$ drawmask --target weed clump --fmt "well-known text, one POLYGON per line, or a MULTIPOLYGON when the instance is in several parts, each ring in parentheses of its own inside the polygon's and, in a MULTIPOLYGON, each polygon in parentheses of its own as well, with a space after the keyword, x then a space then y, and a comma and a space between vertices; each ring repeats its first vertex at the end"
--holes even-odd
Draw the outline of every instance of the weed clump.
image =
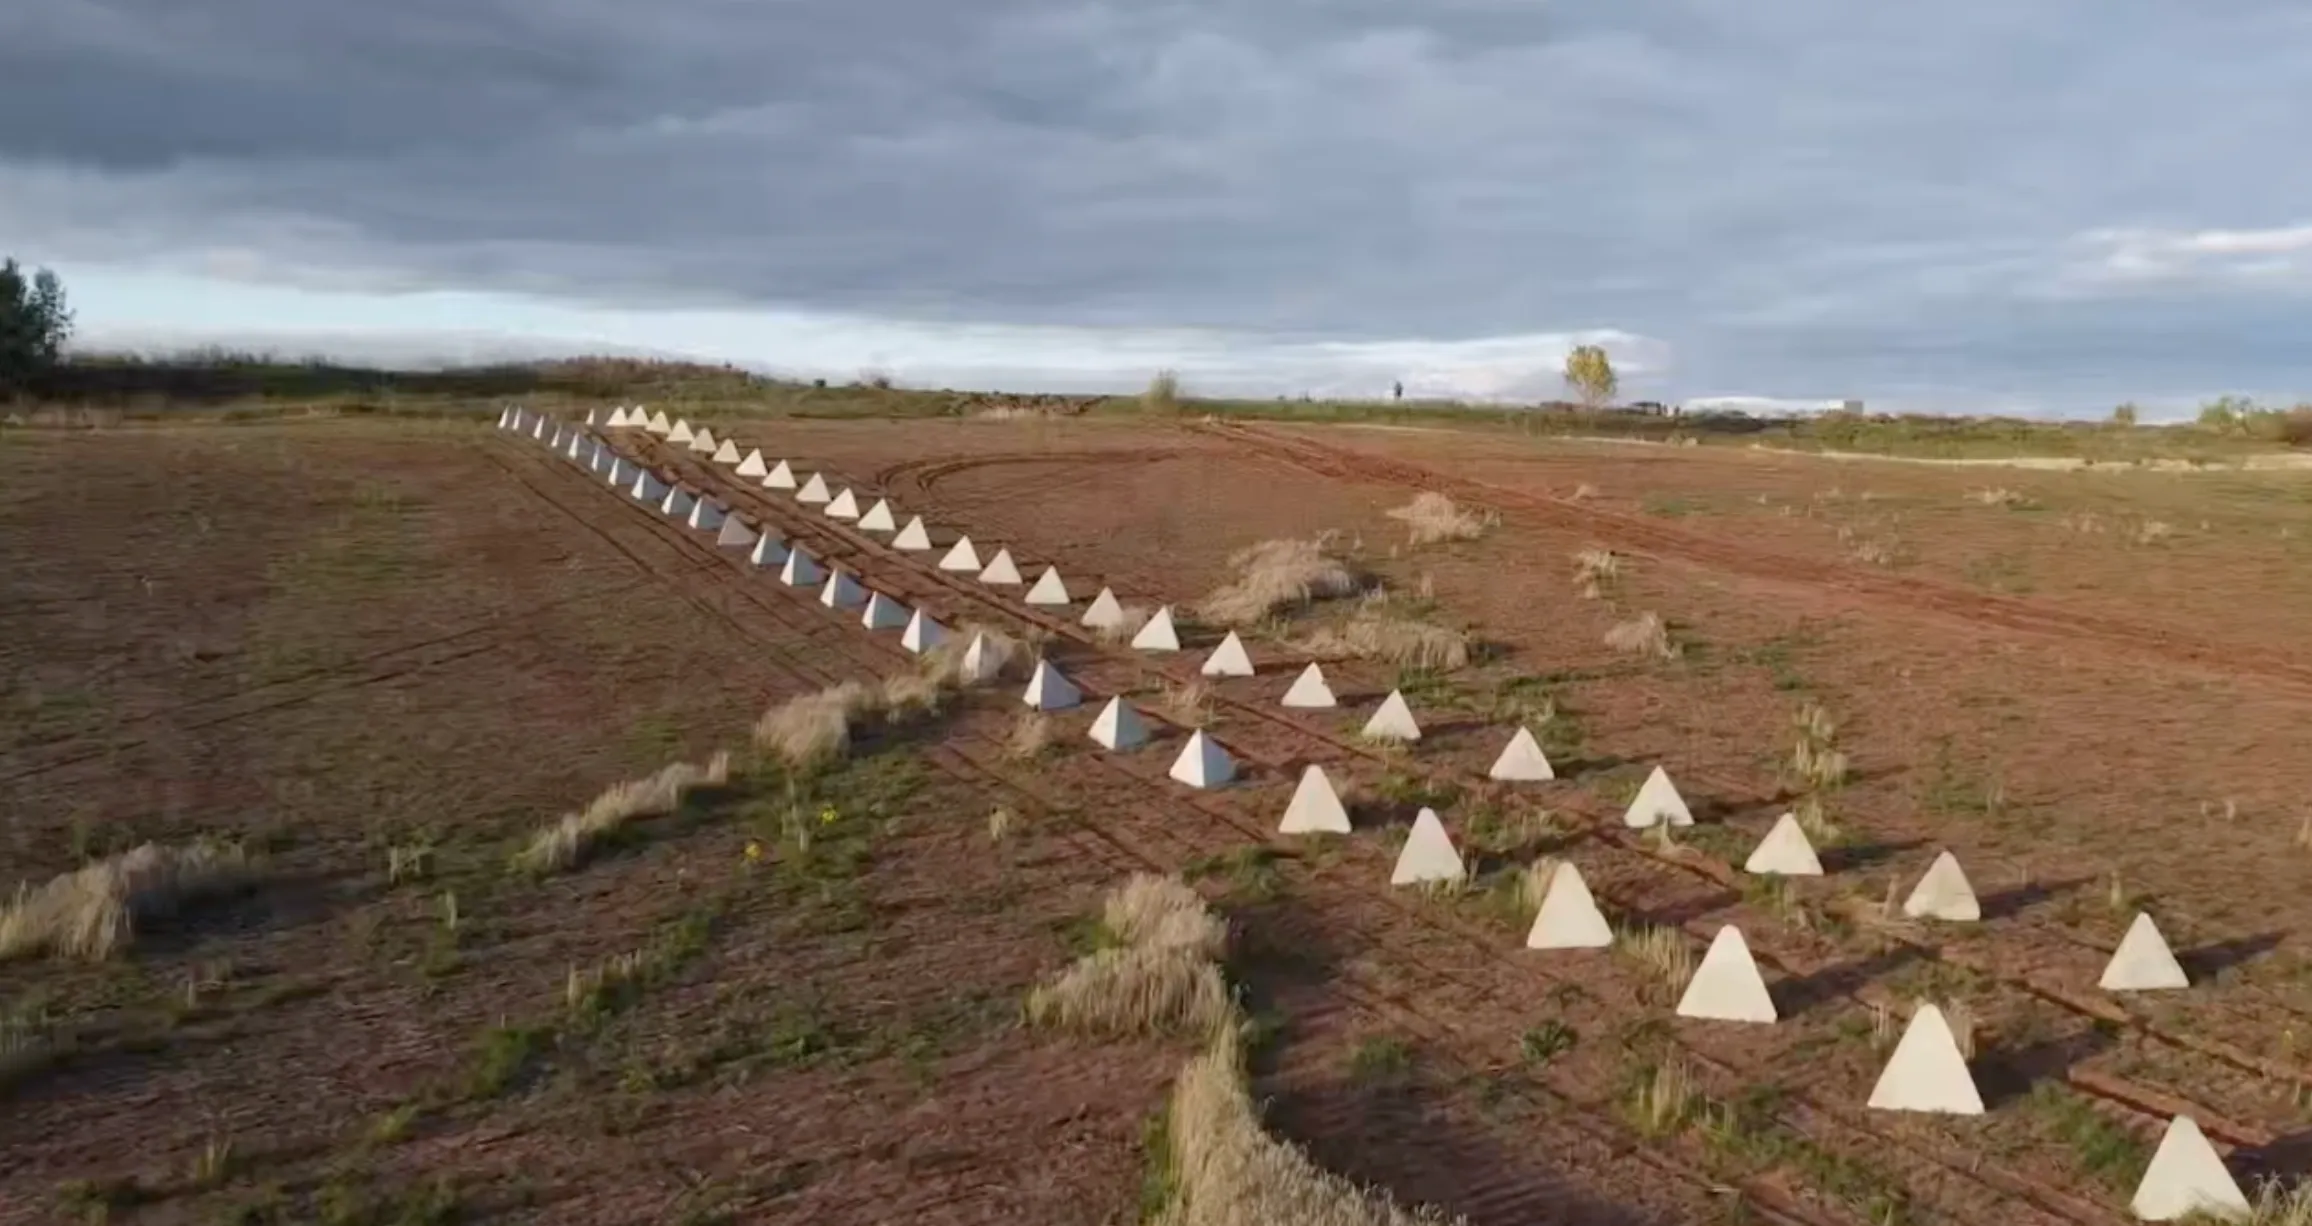
POLYGON ((1604 637, 1605 645, 1618 652, 1667 660, 1678 658, 1680 651, 1668 634, 1667 625, 1658 614, 1648 611, 1634 619, 1620 623, 1609 629, 1604 637))
POLYGON ((729 779, 729 753, 719 750, 705 764, 672 763, 647 778, 614 784, 581 810, 565 815, 539 831, 514 858, 519 870, 539 874, 567 871, 582 862, 594 844, 632 820, 675 813, 687 793, 701 786, 720 786, 729 779))
POLYGON ((791 768, 805 771, 848 756, 856 731, 876 722, 895 727, 937 713, 949 694, 1016 673, 1030 654, 1024 641, 988 627, 966 625, 924 655, 914 668, 876 683, 848 681, 790 699, 766 712, 755 724, 754 741, 791 768), (971 660, 972 643, 979 643, 979 659, 971 660))
POLYGON ((250 882, 259 870, 241 847, 203 839, 179 848, 146 843, 122 854, 59 875, 37 889, 20 883, 15 899, 0 914, 0 961, 46 952, 90 960, 104 960, 132 942, 139 922, 173 916, 184 908, 234 892, 250 882))
POLYGON ((1103 930, 1114 943, 1079 960, 1056 979, 1033 990, 1026 1001, 1027 1020, 1035 1024, 1106 1036, 1181 1034, 1210 1035, 1223 1030, 1234 1014, 1234 1004, 1217 963, 1226 946, 1226 924, 1208 911, 1200 895, 1178 879, 1136 874, 1108 896, 1103 909, 1103 930))
POLYGON ((1435 543, 1478 539, 1499 522, 1498 513, 1463 509, 1445 494, 1425 490, 1407 504, 1387 511, 1386 515, 1407 525, 1410 546, 1420 546, 1435 543))
POLYGON ((1404 667, 1441 671, 1457 670, 1467 665, 1471 655, 1471 637, 1465 632, 1376 607, 1366 607, 1338 626, 1319 626, 1296 644, 1310 654, 1326 658, 1357 658, 1378 660, 1404 667))
POLYGON ((1353 595, 1361 584, 1350 568, 1326 553, 1321 542, 1314 540, 1268 540, 1240 550, 1228 560, 1235 578, 1206 596, 1197 611, 1215 623, 1237 626, 1254 625, 1274 615, 1315 601, 1353 595))

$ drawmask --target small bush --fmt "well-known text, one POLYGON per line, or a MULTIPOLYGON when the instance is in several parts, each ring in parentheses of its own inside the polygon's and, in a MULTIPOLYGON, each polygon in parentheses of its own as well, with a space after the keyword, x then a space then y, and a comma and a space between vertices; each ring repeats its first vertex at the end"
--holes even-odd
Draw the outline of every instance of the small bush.
POLYGON ((1316 600, 1338 598, 1356 593, 1360 585, 1356 575, 1342 563, 1326 554, 1321 543, 1313 540, 1268 540, 1239 551, 1228 560, 1236 578, 1208 595, 1198 607, 1202 616, 1221 624, 1237 626, 1253 625, 1286 610, 1302 607, 1316 600))
POLYGON ((1598 599, 1602 596, 1604 588, 1620 575, 1621 567, 1620 558, 1610 550, 1600 547, 1590 547, 1575 554, 1576 569, 1573 582, 1576 589, 1584 599, 1598 599))
POLYGON ((59 875, 37 890, 20 884, 15 900, 0 912, 0 961, 42 953, 102 961, 132 942, 139 922, 170 917, 186 907, 236 891, 255 878, 256 867, 240 847, 203 840, 174 849, 149 842, 120 855, 59 875))
POLYGON ((1467 666, 1472 647, 1468 633, 1414 618, 1386 612, 1378 608, 1364 608, 1338 627, 1319 627, 1298 641, 1297 646, 1313 655, 1328 658, 1356 658, 1378 660, 1404 667, 1449 671, 1467 666))
POLYGON ((1604 636, 1605 645, 1618 652, 1667 660, 1678 658, 1679 650, 1669 637, 1666 624, 1656 613, 1649 611, 1634 619, 1615 625, 1604 636))
POLYGON ((1445 494, 1425 490, 1407 504, 1385 512, 1387 516, 1408 524, 1409 544, 1416 546, 1442 542, 1477 539, 1500 521, 1497 513, 1464 510, 1445 494))
POLYGON ((1031 991, 1025 1007, 1030 1023, 1107 1036, 1186 1034, 1208 1036, 1226 1029, 1234 1014, 1234 1003, 1217 963, 1227 943, 1225 923, 1211 914, 1196 891, 1177 880, 1138 873, 1109 895, 1103 906, 1103 926, 1118 943, 1079 960, 1056 979, 1031 991))

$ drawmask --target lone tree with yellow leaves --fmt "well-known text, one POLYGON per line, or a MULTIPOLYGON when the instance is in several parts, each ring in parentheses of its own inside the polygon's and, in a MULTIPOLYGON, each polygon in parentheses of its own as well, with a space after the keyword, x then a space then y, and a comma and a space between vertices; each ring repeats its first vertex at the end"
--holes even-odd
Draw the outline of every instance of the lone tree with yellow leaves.
POLYGON ((1585 407, 1596 409, 1610 403, 1618 389, 1618 377, 1605 350, 1600 345, 1585 345, 1574 346, 1566 357, 1563 372, 1564 381, 1585 407))

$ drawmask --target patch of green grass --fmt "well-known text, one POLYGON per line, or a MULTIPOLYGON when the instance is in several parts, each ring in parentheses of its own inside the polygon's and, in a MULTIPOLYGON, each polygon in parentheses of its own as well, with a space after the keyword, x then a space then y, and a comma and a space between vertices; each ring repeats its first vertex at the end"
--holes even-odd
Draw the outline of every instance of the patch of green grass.
POLYGON ((640 760, 653 763, 670 761, 681 756, 683 744, 682 732, 672 714, 665 712, 652 712, 636 718, 627 728, 626 738, 630 748, 640 760))
POLYGON ((1874 1226, 1902 1226, 1912 1220, 1909 1193, 1899 1180, 1859 1159, 1823 1148, 1780 1123, 1778 1117, 1787 1092, 1777 1084, 1754 1086, 1732 1101, 1704 1098, 1698 1107, 1699 1131, 1715 1155, 1727 1164, 1728 1173, 1747 1176, 1785 1170, 1797 1172, 1807 1185, 1843 1205, 1874 1226))
POLYGON ((1451 708, 1465 706, 1466 702, 1453 679, 1439 670, 1406 664, 1397 670, 1394 687, 1415 708, 1451 708))
POLYGON ((455 1179, 445 1174, 414 1188, 380 1190, 367 1175, 341 1171, 318 1189, 313 1207, 320 1226, 451 1226, 464 1218, 464 1205, 455 1179))
POLYGON ((1220 880, 1229 899, 1240 904, 1273 901, 1285 892, 1285 884, 1279 866, 1282 857, 1276 849, 1265 844, 1249 844, 1225 852, 1198 858, 1184 866, 1183 877, 1190 882, 1220 880))
POLYGON ((485 1031, 471 1059, 465 1076, 464 1091, 469 1101, 495 1098, 511 1090, 521 1081, 553 1037, 552 1028, 544 1026, 515 1026, 500 1024, 485 1031))
POLYGON ((1556 1019, 1550 1019, 1535 1027, 1527 1029, 1520 1037, 1520 1054, 1523 1061, 1530 1065, 1542 1065, 1571 1049, 1578 1043, 1578 1034, 1573 1028, 1556 1019))
POLYGON ((1392 1082, 1400 1080, 1410 1073, 1413 1062, 1413 1051, 1401 1038, 1386 1035, 1368 1037, 1360 1041, 1350 1054, 1348 1063, 1350 1077, 1361 1082, 1392 1082))
POLYGON ((1161 1222, 1180 1196, 1179 1176, 1170 1134, 1169 1104, 1158 1108, 1143 1124, 1139 1140, 1142 1157, 1142 1175, 1138 1193, 1138 1221, 1144 1224, 1161 1222))
POLYGON ((1930 812, 1948 816, 1998 817, 2007 809, 2002 785, 1964 767, 1957 759, 1951 738, 1939 738, 1935 754, 1921 787, 1919 804, 1930 812))
POLYGON ((1384 774, 1374 785, 1374 795, 1383 802, 1397 806, 1445 809, 1459 801, 1464 793, 1459 786, 1447 780, 1430 779, 1404 771, 1393 770, 1384 774))
POLYGON ((2032 1116, 2048 1133, 2071 1148, 2086 1171, 2113 1190, 2125 1195, 2139 1183, 2151 1156, 2141 1137, 2098 1111, 2086 1098, 2060 1084, 2042 1081, 2033 1087, 2025 1102, 2032 1116))

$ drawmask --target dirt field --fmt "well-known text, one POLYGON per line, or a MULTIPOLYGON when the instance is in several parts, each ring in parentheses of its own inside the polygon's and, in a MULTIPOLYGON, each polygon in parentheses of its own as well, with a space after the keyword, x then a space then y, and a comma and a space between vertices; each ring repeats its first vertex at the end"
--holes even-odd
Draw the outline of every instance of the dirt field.
POLYGON ((744 744, 754 715, 790 695, 904 666, 894 634, 871 634, 564 462, 482 425, 318 423, 0 434, 6 722, 0 724, 0 874, 34 883, 140 841, 232 836, 268 858, 246 896, 157 925, 104 964, 35 958, 0 965, 14 1045, 0 1138, 0 1219, 152 1221, 1138 1221, 1161 1192, 1143 1136, 1183 1050, 1054 1039, 1015 1022, 1026 987, 1063 964, 1101 889, 1136 867, 1187 871, 1229 915, 1243 946, 1231 968, 1275 1036, 1254 1068, 1271 1126, 1333 1170, 1479 1222, 2115 1223, 2168 1115, 2192 1113, 2242 1175, 2303 1173, 2312 1079, 2302 1057, 2312 761, 2299 747, 2312 705, 2312 475, 2005 472, 1428 433, 1162 423, 733 421, 737 442, 925 516, 941 549, 959 532, 1067 577, 1076 613, 1047 616, 636 431, 617 445, 941 619, 1041 627, 1051 657, 1095 699, 1130 694, 1157 730, 1150 748, 1106 755, 1083 738, 1097 701, 1057 718, 1056 749, 1024 761, 1003 751, 1018 705, 1006 690, 795 789, 749 772, 572 872, 535 880, 505 867, 532 830, 617 781, 744 744), (1208 726, 1240 762, 1240 786, 1198 794, 1163 778, 1184 732, 1162 710, 1219 632, 1190 624, 1178 658, 1101 645, 1073 621, 1102 583, 1132 605, 1190 604, 1247 543, 1320 534, 1424 617, 1473 630, 1483 658, 1451 673, 1328 661, 1340 712, 1284 712, 1274 701, 1305 659, 1288 625, 1248 637, 1261 676, 1213 684, 1208 726), (1696 951, 1721 924, 1740 924, 1785 1014, 1771 1029, 1676 1021, 1661 979, 1629 956, 1526 952, 1511 879, 1541 853, 1573 859, 1616 920, 1681 928, 1696 951), (1969 1007, 1987 1117, 1952 1119, 1864 1111, 1883 1054, 1872 1012, 1925 996, 1969 1007), (1765 890, 1738 866, 1791 796, 1782 773, 1802 700, 1834 713, 1853 776, 1828 805, 1845 834, 1825 879, 1765 890), (1974 931, 1871 923, 1880 900, 1947 846, 1987 898, 1974 931), (2197 979, 2190 992, 2122 999, 2094 983, 2136 907, 2151 909, 2197 979), (1434 804, 1484 878, 1457 898, 1386 887, 1402 824, 1434 804), (1301 766, 1316 761, 1369 800, 1348 841, 1272 834, 1301 766), (1412 548, 1388 511, 1425 487, 1501 515, 1482 540, 1412 548), (1653 764, 1670 769, 1701 822, 1668 849, 1619 829, 1619 809, 1653 764), (1561 782, 1510 788, 1482 776, 1513 722, 1543 705, 1561 782), (1417 750, 1380 750, 1354 734, 1391 687, 1404 689, 1427 733, 1417 750), (1666 618, 1679 657, 1635 660, 1604 645, 1607 628, 1647 610, 1666 618), (1632 1111, 1633 1092, 1666 1065, 1691 1071, 1699 1093, 1668 1121, 1632 1111), (1577 593, 1572 554, 1599 546, 1624 559, 1595 600, 1577 593), (574 991, 570 979, 631 953, 645 971, 616 993, 574 991), (812 855, 783 851, 795 815, 819 824, 812 855))

